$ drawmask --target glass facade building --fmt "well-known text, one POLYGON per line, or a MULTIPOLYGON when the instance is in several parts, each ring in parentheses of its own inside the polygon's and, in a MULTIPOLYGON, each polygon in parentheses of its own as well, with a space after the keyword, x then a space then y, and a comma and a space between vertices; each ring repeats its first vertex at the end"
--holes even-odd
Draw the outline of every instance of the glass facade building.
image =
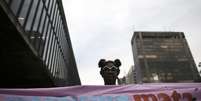
POLYGON ((183 32, 134 32, 134 35, 132 39, 132 47, 135 66, 137 83, 144 83, 163 82, 194 82, 199 81, 200 77, 193 58, 189 48, 183 32))
MULTIPOLYGON (((80 81, 73 52, 70 39, 64 12, 62 2, 61 0, 0 0, 0 4, 2 16, 1 17, 1 22, 7 24, 7 28, 5 25, 1 24, 1 33, 6 33, 4 37, 9 37, 16 42, 11 43, 14 48, 16 47, 13 44, 19 43, 20 47, 22 47, 26 49, 27 56, 24 60, 24 62, 29 61, 28 63, 21 63, 28 68, 41 68, 46 68, 42 70, 46 72, 49 86, 56 86, 75 85, 80 84, 80 81), (29 65, 33 64, 40 64, 34 67, 29 65), (17 37, 21 37, 18 41, 17 37), (11 29, 9 33, 9 28, 11 29)), ((34 74, 31 75, 37 75, 39 70, 34 74)), ((30 79, 34 79, 35 77, 31 78, 30 75, 30 79)), ((18 61, 17 59, 12 61, 18 61)), ((26 78, 27 82, 29 80, 26 78)), ((9 54, 13 52, 7 53, 9 54)), ((41 74, 41 78, 43 77, 41 74)), ((43 84, 45 85, 45 81, 43 84)), ((3 45, 6 47, 8 46, 3 45)), ((21 66, 16 67, 17 68, 21 66)), ((11 48, 7 49, 8 50, 11 48)), ((18 54, 20 53, 15 53, 18 54)), ((22 75, 25 76, 27 75, 22 75)))

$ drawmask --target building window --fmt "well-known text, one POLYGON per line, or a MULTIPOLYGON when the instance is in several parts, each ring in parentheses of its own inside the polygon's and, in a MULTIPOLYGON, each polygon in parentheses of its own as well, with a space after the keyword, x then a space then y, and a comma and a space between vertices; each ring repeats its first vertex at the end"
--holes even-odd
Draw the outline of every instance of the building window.
POLYGON ((52 2, 56 0, 50 0, 49 2, 50 2, 48 6, 48 13, 50 16, 50 13, 52 10, 54 3, 55 2, 52 2))
POLYGON ((58 22, 56 22, 58 18, 59 14, 58 15, 58 10, 56 10, 55 16, 53 20, 53 25, 55 29, 55 33, 57 30, 57 24, 56 23, 58 22))
POLYGON ((37 6, 38 0, 33 0, 33 2, 31 10, 28 16, 28 19, 26 23, 25 28, 26 31, 30 31, 31 27, 33 21, 34 15, 36 12, 35 11, 37 6))
POLYGON ((52 9, 49 14, 50 14, 50 18, 52 22, 53 20, 53 16, 56 16, 54 15, 57 4, 56 6, 56 0, 53 0, 53 4, 51 9, 52 9))
POLYGON ((51 28, 51 32, 50 32, 48 40, 46 41, 47 45, 47 51, 44 53, 45 55, 46 64, 48 64, 50 55, 48 54, 50 54, 50 50, 52 45, 53 35, 53 30, 51 28))
POLYGON ((20 7, 20 4, 24 2, 21 0, 12 0, 10 8, 11 8, 12 12, 16 15, 20 7))
POLYGON ((47 50, 49 43, 50 36, 51 32, 51 26, 49 22, 48 25, 48 31, 47 31, 45 36, 45 33, 43 37, 45 37, 44 43, 45 45, 43 51, 43 60, 46 60, 46 55, 48 50, 47 50))
POLYGON ((39 31, 38 29, 39 33, 42 33, 43 28, 46 20, 47 21, 49 22, 49 20, 46 14, 46 11, 47 10, 43 9, 42 17, 40 19, 40 24, 38 26, 39 31))
MULTIPOLYGON (((19 23, 23 26, 25 22, 25 21, 27 18, 27 14, 29 10, 30 4, 34 1, 32 0, 24 0, 24 2, 22 6, 22 10, 21 8, 18 18, 19 23)), ((17 1, 19 0, 15 0, 13 1, 17 1)))
POLYGON ((54 42, 53 40, 54 44, 53 42, 52 52, 51 55, 52 53, 51 62, 53 67, 57 68, 55 64, 56 62, 56 54, 57 46, 55 36, 54 37, 54 42))
POLYGON ((35 21, 34 22, 33 31, 38 31, 39 21, 40 21, 41 13, 43 10, 42 11, 43 7, 43 3, 42 0, 40 0, 38 9, 36 15, 35 21))

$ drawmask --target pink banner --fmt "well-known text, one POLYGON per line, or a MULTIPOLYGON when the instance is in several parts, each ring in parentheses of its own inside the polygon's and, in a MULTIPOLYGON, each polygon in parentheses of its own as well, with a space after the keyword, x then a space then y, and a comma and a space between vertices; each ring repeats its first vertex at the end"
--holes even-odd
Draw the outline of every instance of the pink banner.
POLYGON ((113 86, 77 86, 67 87, 47 88, 24 89, 0 89, 0 101, 201 101, 201 83, 162 83, 158 84, 139 84, 135 85, 113 86))

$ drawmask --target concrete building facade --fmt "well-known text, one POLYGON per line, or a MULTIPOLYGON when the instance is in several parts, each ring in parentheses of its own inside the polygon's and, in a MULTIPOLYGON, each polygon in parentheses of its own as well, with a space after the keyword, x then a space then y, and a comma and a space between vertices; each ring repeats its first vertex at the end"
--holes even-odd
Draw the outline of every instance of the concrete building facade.
POLYGON ((163 82, 195 82, 199 81, 200 77, 190 50, 183 32, 134 32, 134 34, 132 38, 132 47, 135 66, 136 73, 137 83, 144 83, 163 82))

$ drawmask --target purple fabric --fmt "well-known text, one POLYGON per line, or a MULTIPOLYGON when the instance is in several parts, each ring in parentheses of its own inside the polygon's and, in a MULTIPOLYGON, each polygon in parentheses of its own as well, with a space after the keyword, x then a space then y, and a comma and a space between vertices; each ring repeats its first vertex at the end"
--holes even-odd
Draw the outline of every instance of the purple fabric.
POLYGON ((134 93, 149 92, 160 91, 171 90, 175 90, 192 88, 196 88, 200 90, 201 90, 201 83, 172 83, 166 84, 168 83, 162 84, 164 83, 158 84, 154 84, 155 83, 151 84, 130 85, 118 86, 114 86, 116 85, 110 86, 81 86, 63 87, 50 88, 46 88, 20 89, 0 89, 0 94, 4 94, 19 95, 39 96, 69 96, 88 95, 96 95, 113 94, 123 94, 134 93))
POLYGON ((91 86, 93 85, 87 86, 80 86, 64 87, 48 88, 44 88, 16 89, 0 89, 0 100, 2 96, 6 96, 10 95, 15 96, 36 96, 55 97, 64 97, 69 96, 73 97, 84 96, 109 96, 126 95, 130 96, 129 99, 134 99, 132 98, 134 95, 147 94, 157 94, 164 93, 170 96, 175 91, 184 95, 184 93, 189 93, 196 97, 196 98, 200 100, 195 100, 197 101, 201 101, 201 83, 150 83, 146 84, 128 85, 118 86, 114 85, 110 86, 111 85, 105 86, 91 86))

